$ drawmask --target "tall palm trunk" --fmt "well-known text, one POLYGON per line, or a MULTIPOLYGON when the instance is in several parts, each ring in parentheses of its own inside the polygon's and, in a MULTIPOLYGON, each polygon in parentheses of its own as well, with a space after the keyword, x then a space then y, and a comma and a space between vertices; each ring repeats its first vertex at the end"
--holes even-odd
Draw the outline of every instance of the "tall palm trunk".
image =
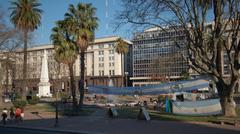
POLYGON ((23 87, 23 96, 21 97, 24 97, 24 100, 26 95, 27 79, 27 50, 28 46, 27 45, 28 35, 28 31, 25 30, 24 33, 24 56, 23 71, 23 81, 22 85, 23 83, 22 89, 23 87))
POLYGON ((73 111, 74 113, 77 109, 77 105, 76 94, 76 89, 74 75, 73 68, 73 64, 68 64, 70 75, 70 82, 71 86, 70 84, 72 96, 73 101, 72 99, 73 103, 73 111))
POLYGON ((84 84, 85 78, 84 80, 85 76, 84 78, 85 66, 84 59, 85 55, 85 51, 81 51, 80 56, 80 71, 81 69, 80 76, 80 89, 79 87, 80 97, 79 103, 80 109, 83 104, 84 94, 84 84))

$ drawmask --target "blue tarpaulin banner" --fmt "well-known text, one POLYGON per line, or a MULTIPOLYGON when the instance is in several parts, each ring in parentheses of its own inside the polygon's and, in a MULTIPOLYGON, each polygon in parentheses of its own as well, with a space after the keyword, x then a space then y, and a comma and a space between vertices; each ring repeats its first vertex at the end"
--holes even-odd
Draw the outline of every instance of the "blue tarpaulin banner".
POLYGON ((220 100, 218 99, 207 99, 209 100, 192 101, 176 102, 172 102, 172 110, 174 114, 185 115, 217 115, 222 113, 221 105, 220 104, 220 100))
POLYGON ((148 86, 140 87, 116 87, 98 86, 89 86, 88 88, 88 92, 90 93, 103 94, 122 95, 130 95, 139 94, 150 95, 161 94, 165 94, 179 92, 188 92, 190 91, 209 87, 209 83, 208 82, 204 82, 196 84, 195 83, 191 81, 187 81, 187 84, 181 81, 182 82, 175 82, 167 83, 159 85, 148 86))

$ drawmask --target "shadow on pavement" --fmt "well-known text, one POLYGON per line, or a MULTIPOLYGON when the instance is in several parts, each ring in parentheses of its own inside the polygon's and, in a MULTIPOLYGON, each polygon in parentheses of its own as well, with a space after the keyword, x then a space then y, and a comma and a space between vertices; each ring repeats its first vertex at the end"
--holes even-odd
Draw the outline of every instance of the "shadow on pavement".
MULTIPOLYGON (((51 118, 40 118, 36 119, 36 118, 25 120, 20 123, 8 123, 9 126, 25 127, 34 128, 55 129, 60 130, 81 131, 102 133, 113 134, 158 134, 160 133, 165 134, 182 134, 180 133, 189 134, 240 134, 240 128, 236 128, 232 126, 227 126, 215 125, 207 123, 190 123, 174 121, 161 121, 153 120, 149 121, 132 119, 117 119, 119 118, 111 119, 105 116, 101 116, 101 114, 104 114, 104 109, 101 109, 103 113, 99 114, 98 116, 64 116, 59 118, 59 125, 56 129, 54 126, 55 120, 53 115, 51 118)), ((93 105, 91 106, 87 106, 85 107, 99 109, 99 107, 93 105)))

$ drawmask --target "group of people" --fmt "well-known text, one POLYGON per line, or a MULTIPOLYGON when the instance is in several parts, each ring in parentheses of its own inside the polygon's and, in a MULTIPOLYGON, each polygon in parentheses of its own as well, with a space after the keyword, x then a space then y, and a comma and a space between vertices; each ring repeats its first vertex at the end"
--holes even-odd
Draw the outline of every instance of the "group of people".
MULTIPOLYGON (((12 107, 11 109, 10 107, 9 113, 10 121, 15 121, 13 120, 18 121, 23 121, 24 115, 24 113, 23 108, 16 108, 15 112, 12 107)), ((2 112, 2 123, 5 125, 7 121, 8 116, 8 112, 7 108, 4 108, 2 112)))

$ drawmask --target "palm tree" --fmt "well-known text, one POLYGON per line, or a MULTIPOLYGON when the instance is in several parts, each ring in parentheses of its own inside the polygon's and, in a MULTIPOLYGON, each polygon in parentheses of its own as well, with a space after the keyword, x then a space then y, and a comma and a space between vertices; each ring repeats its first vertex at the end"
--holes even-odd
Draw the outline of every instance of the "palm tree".
POLYGON ((77 108, 76 90, 75 81, 74 77, 73 66, 77 58, 77 47, 73 43, 69 41, 68 24, 66 20, 62 20, 64 21, 59 21, 57 22, 57 26, 52 29, 51 40, 53 41, 55 52, 54 56, 57 62, 62 63, 68 65, 70 78, 70 84, 73 101, 73 110, 76 110, 77 108))
POLYGON ((122 79, 122 85, 123 87, 124 79, 124 70, 123 55, 124 55, 128 53, 128 46, 127 42, 120 38, 117 40, 116 51, 118 54, 121 54, 121 65, 122 79))
POLYGON ((89 45, 94 39, 94 32, 98 26, 98 22, 97 24, 98 19, 96 16, 96 8, 92 7, 92 4, 87 4, 79 3, 75 8, 74 5, 70 5, 68 11, 65 15, 65 19, 69 20, 71 27, 71 35, 73 35, 74 36, 73 41, 75 45, 77 45, 80 51, 80 71, 81 69, 80 76, 80 89, 79 87, 80 97, 79 103, 80 107, 83 103, 84 93, 84 79, 85 65, 84 61, 85 57, 85 52, 89 45))
MULTIPOLYGON (((15 27, 23 32, 24 38, 24 55, 23 74, 23 81, 24 79, 26 84, 27 74, 27 51, 28 33, 33 31, 37 29, 40 26, 41 22, 41 15, 43 11, 42 10, 38 8, 41 4, 36 0, 16 0, 18 1, 11 2, 11 6, 9 9, 12 11, 10 15, 11 21, 15 26, 15 27)), ((25 87, 25 83, 23 87, 24 89, 25 87)))

